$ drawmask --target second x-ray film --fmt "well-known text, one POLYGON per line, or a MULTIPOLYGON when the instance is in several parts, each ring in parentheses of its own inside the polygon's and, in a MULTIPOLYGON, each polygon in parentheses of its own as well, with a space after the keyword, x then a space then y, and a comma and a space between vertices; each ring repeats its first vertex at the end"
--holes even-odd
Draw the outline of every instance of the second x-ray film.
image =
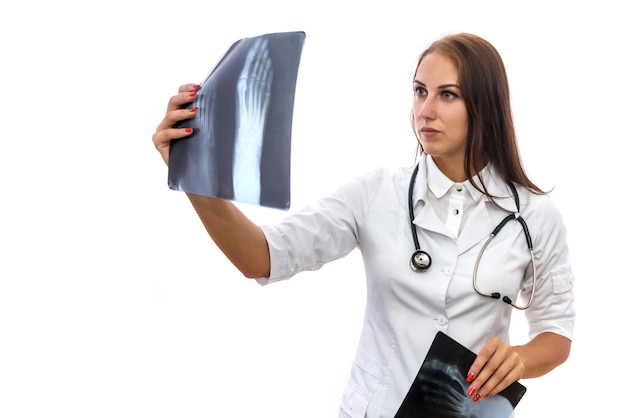
POLYGON ((526 391, 525 386, 518 382, 514 382, 498 394, 485 398, 475 403, 468 394, 470 384, 466 380, 467 374, 477 355, 445 333, 438 331, 427 354, 410 388, 394 418, 509 418, 526 391))

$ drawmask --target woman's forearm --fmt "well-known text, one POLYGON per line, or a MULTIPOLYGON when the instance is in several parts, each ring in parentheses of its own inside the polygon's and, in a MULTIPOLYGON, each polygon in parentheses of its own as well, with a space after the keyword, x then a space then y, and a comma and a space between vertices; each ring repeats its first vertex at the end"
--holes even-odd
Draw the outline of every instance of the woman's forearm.
POLYGON ((523 378, 533 378, 542 376, 555 368, 564 362, 569 356, 571 345, 571 341, 567 338, 551 332, 546 332, 538 335, 526 344, 512 347, 520 356, 524 365, 524 371, 523 378))
POLYGON ((215 198, 191 194, 187 194, 195 210, 207 231, 213 240, 231 262, 248 278, 255 278, 268 277, 270 273, 270 259, 267 241, 260 227, 248 219, 231 201, 215 198))

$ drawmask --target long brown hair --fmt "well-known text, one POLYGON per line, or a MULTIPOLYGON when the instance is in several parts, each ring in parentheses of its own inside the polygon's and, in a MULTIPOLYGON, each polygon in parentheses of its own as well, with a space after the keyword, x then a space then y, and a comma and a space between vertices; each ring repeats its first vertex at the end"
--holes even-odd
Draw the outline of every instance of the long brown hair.
MULTIPOLYGON (((470 174, 479 172, 479 168, 472 165, 481 161, 490 164, 496 172, 506 180, 516 183, 534 193, 541 194, 546 193, 531 181, 524 170, 520 157, 511 109, 508 79, 501 56, 492 44, 478 36, 466 33, 461 33, 446 36, 434 42, 420 55, 417 66, 418 68, 426 55, 437 52, 452 60, 459 74, 459 84, 468 114, 468 123, 467 144, 463 169, 473 185, 491 198, 494 198, 486 192, 482 178, 478 177, 482 187, 477 187, 470 174)), ((418 155, 423 152, 422 144, 418 144, 418 155)), ((411 113, 411 120, 414 130, 414 115, 411 113)))

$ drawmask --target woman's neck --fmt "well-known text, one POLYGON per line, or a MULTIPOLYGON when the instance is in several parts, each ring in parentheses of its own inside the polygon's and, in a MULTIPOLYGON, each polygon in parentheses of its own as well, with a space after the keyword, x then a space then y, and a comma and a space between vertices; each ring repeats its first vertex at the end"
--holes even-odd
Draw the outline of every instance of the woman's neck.
MULTIPOLYGON (((437 158, 433 157, 433 160, 442 173, 452 181, 455 182, 460 183, 468 179, 468 175, 465 171, 464 164, 464 160, 458 161, 453 161, 446 159, 437 158)), ((485 163, 481 161, 479 164, 470 164, 470 176, 472 177, 485 167, 485 163)))

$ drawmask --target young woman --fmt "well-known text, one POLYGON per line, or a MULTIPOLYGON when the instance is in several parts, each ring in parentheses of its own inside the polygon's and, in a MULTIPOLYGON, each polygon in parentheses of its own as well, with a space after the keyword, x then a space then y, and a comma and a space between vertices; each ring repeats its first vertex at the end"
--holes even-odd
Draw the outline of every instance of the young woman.
MULTIPOLYGON (((212 239, 243 274, 264 284, 286 279, 304 270, 313 270, 358 248, 362 254, 367 280, 367 305, 360 342, 340 409, 340 416, 361 417, 393 417, 412 383, 436 333, 442 331, 478 354, 466 377, 462 404, 479 404, 487 401, 518 379, 542 376, 568 359, 574 323, 573 280, 562 217, 550 198, 527 177, 521 164, 510 107, 508 82, 501 57, 492 45, 476 35, 460 33, 437 40, 420 56, 413 80, 414 96, 411 119, 418 142, 419 158, 417 165, 393 171, 378 169, 339 187, 333 194, 290 216, 276 225, 255 226, 231 201, 195 195, 187 195, 212 239), (516 309, 524 310, 528 321, 530 341, 517 347, 509 344, 510 313, 516 309)), ((194 112, 182 107, 193 101, 197 86, 187 83, 170 99, 165 116, 152 139, 167 164, 170 141, 190 135, 183 129, 172 128, 176 122, 196 116, 194 112)))

